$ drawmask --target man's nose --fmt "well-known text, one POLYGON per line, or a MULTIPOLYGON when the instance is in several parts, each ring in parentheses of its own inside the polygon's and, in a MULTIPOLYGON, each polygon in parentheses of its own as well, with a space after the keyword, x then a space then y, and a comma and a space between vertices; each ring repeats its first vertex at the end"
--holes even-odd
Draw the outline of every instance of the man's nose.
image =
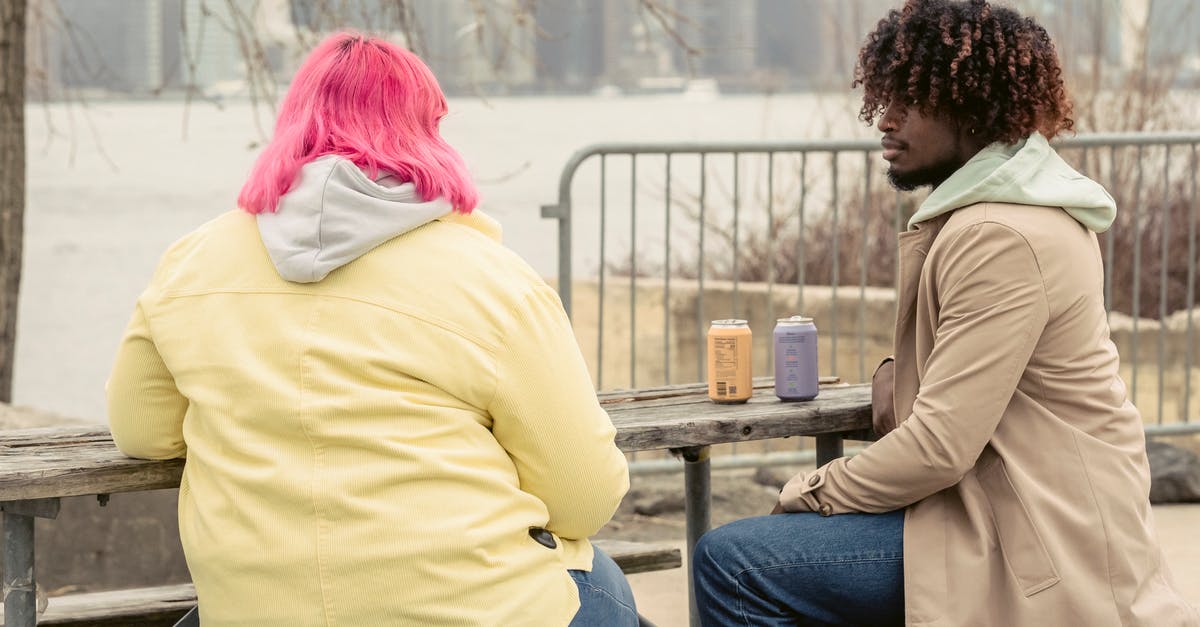
POLYGON ((879 119, 877 123, 877 129, 884 133, 897 131, 898 124, 903 115, 902 108, 893 103, 885 109, 883 114, 879 119))

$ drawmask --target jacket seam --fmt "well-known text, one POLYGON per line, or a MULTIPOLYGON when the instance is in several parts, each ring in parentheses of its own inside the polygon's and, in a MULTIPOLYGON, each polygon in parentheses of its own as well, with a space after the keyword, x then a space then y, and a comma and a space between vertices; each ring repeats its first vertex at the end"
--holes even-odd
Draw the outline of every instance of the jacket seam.
POLYGON ((167 372, 171 377, 172 382, 180 396, 184 396, 182 392, 178 390, 178 383, 175 374, 167 363, 154 339, 155 336, 153 318, 149 305, 145 302, 146 296, 150 293, 148 289, 135 303, 135 307, 141 311, 146 326, 147 340, 150 342, 167 372))
MULTIPOLYGON (((510 319, 500 333, 498 346, 503 346, 512 328, 519 320, 518 309, 527 305, 530 299, 539 286, 534 285, 526 289, 516 304, 510 307, 508 311, 510 319)), ((500 358, 497 350, 491 348, 493 368, 493 392, 485 407, 492 407, 500 390, 500 358)))
MULTIPOLYGON (((158 348, 154 341, 154 336, 152 316, 149 307, 144 304, 143 298, 139 298, 135 304, 135 309, 140 311, 145 322, 147 338, 154 347, 157 353, 158 348)), ((163 364, 174 381, 175 377, 163 358, 163 364)), ((160 360, 162 358, 160 352, 160 360)))
POLYGON ((321 448, 313 437, 309 426, 305 408, 308 384, 308 358, 311 345, 311 338, 320 314, 319 310, 320 300, 318 300, 309 317, 307 333, 299 359, 299 403, 300 425, 312 451, 313 465, 313 473, 309 485, 309 496, 316 524, 316 547, 318 582, 321 593, 322 608, 326 625, 332 625, 334 613, 327 593, 326 576, 326 566, 324 562, 323 549, 325 526, 325 518, 318 503, 317 490, 318 476, 320 472, 322 456, 321 448))
POLYGON ((1112 545, 1107 520, 1099 503, 1094 484, 1088 471, 1087 464, 1079 445, 1078 436, 1072 431, 1071 437, 1082 472, 1087 483, 1092 502, 1100 521, 1105 543, 1104 557, 1106 578, 1115 609, 1122 622, 1126 622, 1122 615, 1121 606, 1118 600, 1114 584, 1112 579, 1111 558, 1112 545))
MULTIPOLYGON (((1048 319, 1050 315, 1048 293, 1045 281, 1045 276, 1039 258, 1035 250, 1023 233, 1008 225, 992 219, 984 218, 965 225, 959 230, 947 244, 947 246, 954 246, 958 241, 969 230, 983 227, 987 225, 994 225, 1010 232, 1019 238, 1024 243, 1030 254, 1038 271, 1038 277, 1041 284, 1041 289, 1048 319)), ((964 274, 947 290, 952 290, 962 281, 969 275, 964 274)))
MULTIPOLYGON (((986 212, 990 210, 992 203, 982 203, 985 214, 984 218, 969 225, 972 226, 980 226, 991 224, 1005 229, 1011 232, 1021 239, 1029 250, 1037 267, 1042 286, 1043 299, 1045 304, 1048 326, 1051 313, 1049 296, 1044 272, 1037 252, 1024 234, 1007 224, 987 217, 986 212)), ((1039 373, 1033 373, 1036 378, 1036 384, 1041 389, 1041 394, 1045 397, 1045 378, 1039 373)))
POLYGON ((320 298, 345 300, 379 308, 400 315, 412 318, 440 328, 446 331, 460 336, 490 353, 496 353, 496 347, 477 337, 465 330, 447 322, 405 309, 380 303, 366 298, 339 294, 308 294, 292 289, 250 288, 245 289, 215 288, 211 289, 174 291, 166 294, 165 298, 187 298, 220 294, 260 294, 310 296, 319 296, 320 298))
MULTIPOLYGON (((1008 231, 1018 237, 1028 250, 1037 269, 1041 287, 1042 302, 1046 317, 1042 332, 1049 326, 1051 315, 1049 296, 1044 273, 1036 251, 1025 236, 1019 231, 1006 224, 985 218, 963 228, 947 245, 953 246, 970 228, 981 227, 989 224, 995 225, 1008 231)), ((1040 338, 1032 339, 1032 330, 1027 326, 1025 330, 1025 338, 1034 340, 1029 359, 1021 367, 1028 369, 1029 362, 1037 348, 1040 338)), ((1043 396, 1045 393, 1044 378, 1035 372, 1035 384, 1042 389, 1043 396)), ((966 279, 966 274, 955 282, 947 291, 952 291, 962 281, 966 279)), ((1020 388, 1020 380, 1020 376, 1013 391, 1014 395, 1020 388)))

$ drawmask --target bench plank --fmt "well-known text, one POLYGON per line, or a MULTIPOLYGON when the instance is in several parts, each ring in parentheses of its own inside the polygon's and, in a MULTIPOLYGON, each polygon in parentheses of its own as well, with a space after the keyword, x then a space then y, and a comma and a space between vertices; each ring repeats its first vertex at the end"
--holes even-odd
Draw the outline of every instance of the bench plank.
POLYGON ((73 496, 158 489, 179 487, 184 460, 153 461, 129 459, 117 450, 106 427, 96 426, 64 429, 32 429, 0 432, 0 501, 73 496))
MULTIPOLYGON (((46 613, 39 617, 38 624, 61 627, 148 627, 172 624, 197 603, 193 584, 172 585, 66 595, 50 599, 46 613)), ((612 557, 626 574, 630 574, 678 568, 682 565, 681 550, 670 543, 640 543, 609 539, 593 540, 594 545, 612 557)))
POLYGON ((641 543, 610 539, 597 539, 592 541, 593 546, 605 552, 614 560, 624 573, 629 574, 672 569, 681 567, 682 561, 680 548, 668 543, 641 543))
POLYGON ((164 586, 75 594, 53 597, 49 601, 46 612, 38 617, 38 625, 65 627, 156 627, 162 625, 170 626, 197 603, 194 586, 190 583, 164 586))

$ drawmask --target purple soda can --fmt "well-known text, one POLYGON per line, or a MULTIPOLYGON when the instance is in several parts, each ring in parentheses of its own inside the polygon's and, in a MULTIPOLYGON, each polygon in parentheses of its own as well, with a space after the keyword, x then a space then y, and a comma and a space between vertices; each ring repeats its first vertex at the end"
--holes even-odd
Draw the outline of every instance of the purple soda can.
POLYGON ((818 394, 818 363, 817 330, 812 318, 800 316, 778 319, 773 335, 775 376, 775 388, 777 397, 784 401, 802 401, 815 399, 818 394))

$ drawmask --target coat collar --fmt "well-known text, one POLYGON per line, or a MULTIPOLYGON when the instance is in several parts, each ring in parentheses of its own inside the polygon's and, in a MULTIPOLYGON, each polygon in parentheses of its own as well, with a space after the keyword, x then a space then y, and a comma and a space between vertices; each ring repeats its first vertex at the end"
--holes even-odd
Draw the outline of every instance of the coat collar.
POLYGON ((921 275, 927 255, 934 241, 951 214, 948 213, 914 225, 914 229, 898 234, 898 258, 897 309, 893 353, 897 367, 893 397, 895 415, 901 420, 910 415, 919 385, 916 339, 916 307, 921 275))
POLYGON ((926 256, 933 243, 952 213, 951 212, 917 224, 910 230, 898 234, 898 266, 897 301, 900 314, 897 319, 897 331, 911 313, 916 299, 919 280, 926 256))

